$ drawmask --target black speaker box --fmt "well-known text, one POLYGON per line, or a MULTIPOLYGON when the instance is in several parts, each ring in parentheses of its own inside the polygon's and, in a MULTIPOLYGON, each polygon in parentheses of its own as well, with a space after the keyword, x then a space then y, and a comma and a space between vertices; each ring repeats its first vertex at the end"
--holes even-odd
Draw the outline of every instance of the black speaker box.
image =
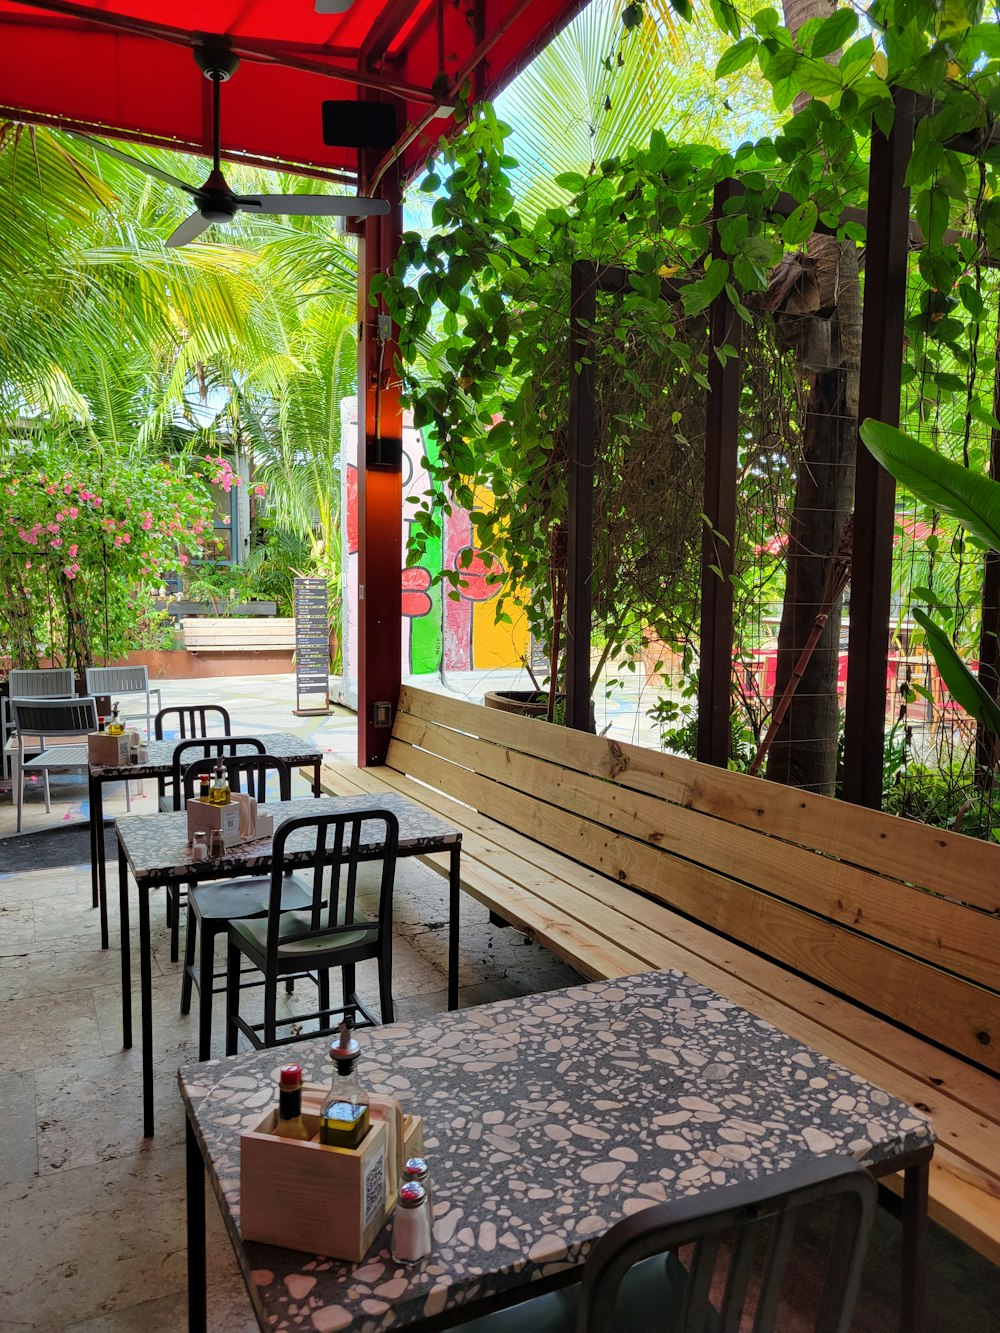
POLYGON ((394 104, 344 100, 326 100, 322 104, 323 141, 327 146, 340 146, 361 149, 386 149, 392 147, 396 139, 396 109, 394 104))

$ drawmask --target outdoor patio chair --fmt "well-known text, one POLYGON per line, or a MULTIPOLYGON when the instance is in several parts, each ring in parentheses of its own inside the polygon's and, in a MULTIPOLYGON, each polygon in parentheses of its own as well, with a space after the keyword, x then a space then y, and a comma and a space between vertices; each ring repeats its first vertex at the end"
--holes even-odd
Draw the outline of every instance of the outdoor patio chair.
MULTIPOLYGON (((229 712, 220 705, 190 705, 186 706, 172 706, 159 710, 153 721, 153 734, 155 739, 170 739, 175 737, 179 740, 209 736, 210 726, 221 727, 222 735, 230 735, 231 723, 229 712)), ((163 799, 167 793, 167 780, 161 777, 158 781, 158 791, 159 809, 174 808, 172 802, 167 806, 163 806, 163 799)))
POLYGON ((349 1014, 357 1026, 374 1026, 377 1021, 356 993, 356 964, 369 959, 377 959, 381 1021, 393 1022, 393 1003, 391 994, 393 893, 398 840, 398 820, 389 810, 375 808, 365 811, 303 817, 285 821, 274 835, 267 919, 231 921, 228 927, 226 1054, 235 1054, 240 1031, 258 1048, 275 1046, 299 1039, 299 1024, 319 1019, 318 1032, 330 1032, 341 1016, 349 1014), (286 911, 284 903, 286 849, 290 843, 299 850, 309 847, 316 862, 307 874, 312 887, 307 910, 286 911), (277 1018, 278 981, 314 974, 317 980, 318 1006, 316 1011, 277 1018), (370 915, 361 912, 357 902, 357 871, 366 846, 377 849, 382 866, 375 911, 370 915), (261 1023, 249 1023, 240 1013, 242 959, 247 959, 264 977, 264 1017, 261 1023), (342 1004, 331 1007, 329 972, 336 967, 342 974, 342 1004), (278 1036, 278 1028, 293 1028, 288 1035, 278 1036))
POLYGON ((115 700, 129 696, 142 696, 145 701, 146 735, 147 740, 153 735, 151 697, 155 694, 158 713, 162 710, 161 689, 149 685, 148 669, 144 666, 120 666, 112 667, 88 668, 86 672, 87 693, 95 696, 102 695, 112 696, 115 700))
MULTIPOLYGON (((237 737, 226 736, 190 738, 179 742, 174 748, 169 789, 157 799, 159 811, 178 811, 184 809, 185 797, 181 775, 192 763, 200 772, 213 767, 218 757, 235 756, 240 745, 262 754, 266 753, 266 745, 256 737, 237 737)), ((179 955, 179 923, 181 911, 184 905, 183 886, 176 884, 166 887, 166 918, 170 933, 170 960, 176 962, 179 955)))
MULTIPOLYGON (((226 970, 215 971, 215 942, 233 920, 264 917, 268 912, 271 876, 263 876, 188 886, 185 956, 180 1009, 182 1014, 189 1014, 193 985, 199 992, 199 1060, 211 1058, 212 995, 225 992, 226 970), (199 927, 201 934, 197 966, 195 958, 199 927)), ((263 803, 268 796, 268 775, 277 775, 277 781, 270 784, 273 796, 280 801, 290 800, 292 771, 284 760, 267 754, 223 757, 232 790, 245 792, 263 803)), ((309 909, 312 898, 309 882, 287 874, 283 881, 282 910, 309 909)), ((185 800, 192 796, 202 764, 197 760, 187 766, 183 775, 183 791, 185 800)), ((256 979, 250 984, 259 986, 263 979, 254 967, 247 970, 256 979)), ((287 979, 286 990, 292 990, 292 979, 287 979)))
POLYGON ((12 757, 8 747, 8 740, 12 737, 14 728, 10 701, 12 697, 25 698, 66 698, 76 696, 74 672, 70 669, 57 668, 15 669, 9 672, 7 681, 8 691, 0 701, 0 745, 2 749, 2 771, 5 778, 11 770, 12 757))
MULTIPOLYGON (((76 744, 62 743, 49 747, 46 740, 61 737, 83 737, 97 730, 98 723, 95 699, 88 696, 68 699, 11 698, 11 703, 16 742, 12 755, 13 782, 17 812, 16 830, 19 834, 22 829, 25 773, 39 772, 43 775, 46 813, 51 813, 49 775, 51 771, 87 771, 89 766, 88 750, 86 740, 76 744)), ((130 793, 127 781, 125 787, 126 808, 130 810, 130 793)))
POLYGON ((457 1326, 465 1333, 594 1333, 736 1333, 749 1315, 755 1333, 771 1333, 780 1327, 781 1302, 797 1221, 829 1204, 834 1223, 830 1231, 826 1269, 817 1302, 806 1312, 804 1288, 797 1282, 794 1297, 796 1328, 812 1327, 815 1333, 849 1333, 878 1190, 873 1177, 851 1159, 830 1155, 773 1174, 651 1206, 619 1222, 594 1245, 585 1262, 581 1283, 457 1326), (682 1262, 677 1250, 692 1245, 693 1253, 682 1262))

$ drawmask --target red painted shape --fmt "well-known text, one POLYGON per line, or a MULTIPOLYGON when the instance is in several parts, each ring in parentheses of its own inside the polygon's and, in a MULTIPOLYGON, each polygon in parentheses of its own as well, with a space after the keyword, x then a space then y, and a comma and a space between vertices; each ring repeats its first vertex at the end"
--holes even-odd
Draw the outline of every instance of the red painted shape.
POLYGON ((402 613, 405 618, 420 618, 429 614, 432 608, 432 602, 427 593, 431 583, 431 574, 426 568, 418 566, 406 568, 402 572, 402 613))
POLYGON ((497 596, 502 585, 498 582, 489 582, 490 577, 502 574, 502 566, 495 558, 486 556, 478 549, 474 551, 471 561, 466 565, 464 561, 469 548, 465 547, 456 558, 454 566, 466 586, 459 588, 460 595, 463 599, 474 602, 485 602, 497 596))

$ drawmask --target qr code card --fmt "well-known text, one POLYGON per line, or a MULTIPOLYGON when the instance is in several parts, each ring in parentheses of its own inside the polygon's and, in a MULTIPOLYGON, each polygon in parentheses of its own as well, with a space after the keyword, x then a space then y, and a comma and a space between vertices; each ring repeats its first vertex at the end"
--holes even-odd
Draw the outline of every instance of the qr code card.
POLYGON ((382 1213, 385 1205, 385 1196, 386 1182, 385 1178, 386 1158, 384 1149, 372 1157, 365 1169, 363 1177, 363 1229, 367 1229, 373 1220, 382 1213))

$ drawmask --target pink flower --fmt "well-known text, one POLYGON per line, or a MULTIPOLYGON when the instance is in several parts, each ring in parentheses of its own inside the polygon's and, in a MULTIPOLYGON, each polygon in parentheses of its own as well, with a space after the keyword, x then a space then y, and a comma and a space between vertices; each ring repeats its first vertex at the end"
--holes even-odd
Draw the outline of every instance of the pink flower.
POLYGON ((53 538, 50 542, 50 547, 55 548, 61 547, 63 543, 61 538, 53 538))
POLYGON ((231 517, 227 515, 223 517, 222 522, 225 525, 230 525, 231 521, 231 517))
POLYGON ((72 560, 77 554, 78 550, 78 545, 72 543, 68 548, 68 554, 72 560))
POLYGON ((93 503, 95 508, 100 506, 102 503, 101 497, 95 496, 93 498, 93 503))
POLYGON ((57 534, 60 529, 58 523, 49 523, 47 526, 47 530, 53 534, 57 534))
POLYGON ((24 566, 25 570, 30 570, 32 567, 32 563, 30 560, 26 560, 24 566))
POLYGON ((129 533, 125 532, 121 538, 127 546, 131 542, 131 537, 129 533))
POLYGON ((254 487, 254 494, 259 497, 261 497, 265 495, 267 491, 266 485, 258 483, 254 487))
POLYGON ((45 492, 48 494, 55 494, 56 487, 50 484, 45 487, 45 492))
POLYGON ((70 483, 66 483, 63 488, 65 494, 68 495, 72 493, 72 486, 70 483))
POLYGON ((75 519, 79 516, 79 508, 74 505, 69 508, 67 512, 70 518, 75 519))
POLYGON ((184 553, 179 554, 179 562, 182 566, 188 564, 188 556, 184 553))
POLYGON ((114 540, 114 544, 116 548, 122 546, 123 538, 119 533, 114 540))

